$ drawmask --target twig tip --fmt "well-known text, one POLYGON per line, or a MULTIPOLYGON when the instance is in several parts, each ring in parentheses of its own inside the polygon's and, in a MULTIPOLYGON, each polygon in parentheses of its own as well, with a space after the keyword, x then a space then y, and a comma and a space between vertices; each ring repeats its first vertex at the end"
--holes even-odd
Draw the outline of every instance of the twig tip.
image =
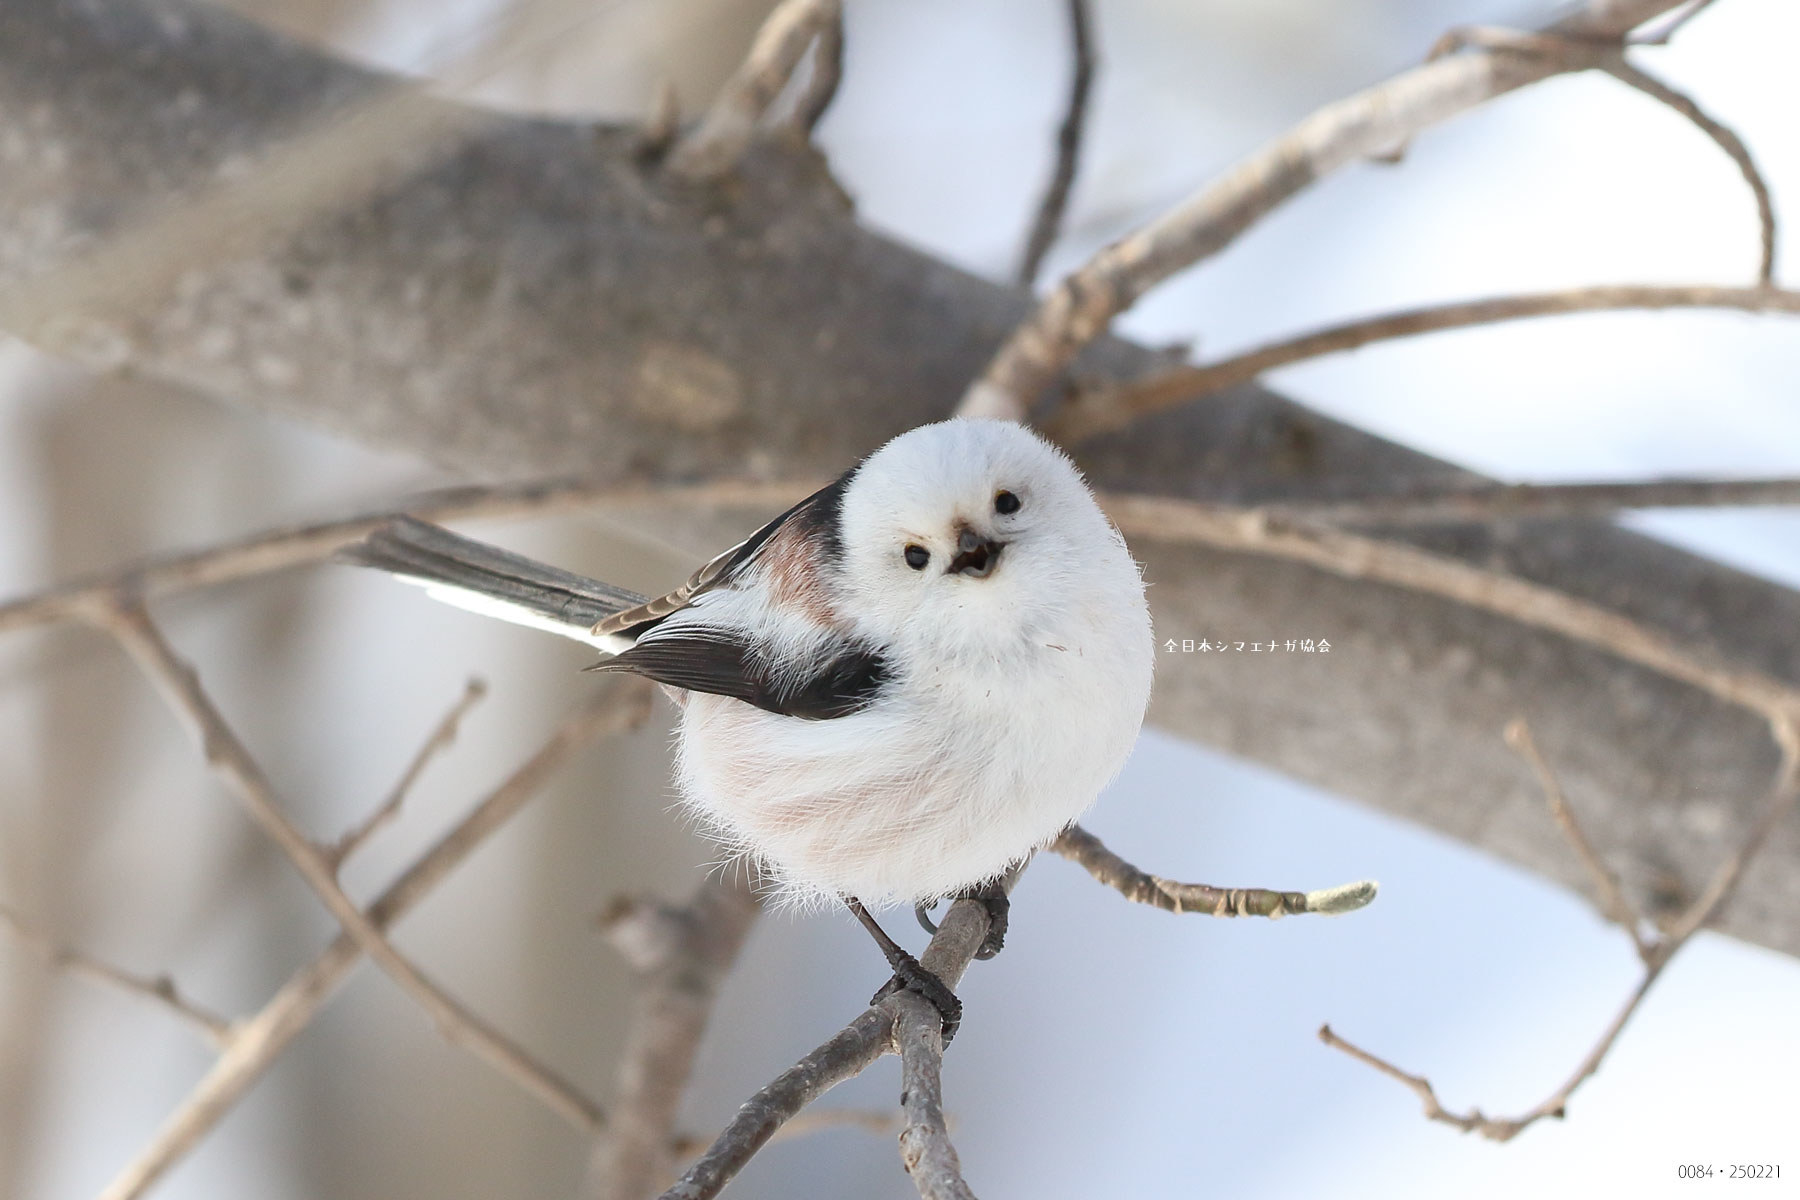
POLYGON ((1378 882, 1371 880, 1364 880, 1306 893, 1307 911, 1327 915, 1339 915, 1364 908, 1376 898, 1379 888, 1378 882))

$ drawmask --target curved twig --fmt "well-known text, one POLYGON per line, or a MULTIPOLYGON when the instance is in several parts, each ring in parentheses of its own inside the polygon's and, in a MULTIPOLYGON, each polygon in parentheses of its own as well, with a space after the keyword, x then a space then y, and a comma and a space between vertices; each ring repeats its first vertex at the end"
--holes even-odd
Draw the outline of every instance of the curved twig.
POLYGON ((1081 391, 1043 424, 1047 432, 1061 442, 1072 443, 1123 427, 1137 419, 1245 383, 1271 370, 1387 340, 1518 320, 1587 312, 1708 308, 1760 313, 1800 314, 1800 290, 1684 285, 1609 285, 1494 297, 1425 306, 1348 321, 1264 345, 1215 362, 1177 368, 1140 381, 1081 391))
POLYGON ((697 127, 678 141, 666 160, 669 171, 677 177, 695 183, 719 180, 734 169, 754 139, 757 125, 791 79, 804 54, 816 37, 841 22, 841 0, 783 0, 761 26, 743 63, 727 83, 697 127))
POLYGON ((1036 280, 1041 264, 1060 232, 1079 163, 1090 93, 1096 65, 1087 0, 1067 0, 1073 65, 1067 109, 1057 135, 1055 163, 1051 177, 1037 209, 1016 276, 1017 282, 1028 289, 1036 280))

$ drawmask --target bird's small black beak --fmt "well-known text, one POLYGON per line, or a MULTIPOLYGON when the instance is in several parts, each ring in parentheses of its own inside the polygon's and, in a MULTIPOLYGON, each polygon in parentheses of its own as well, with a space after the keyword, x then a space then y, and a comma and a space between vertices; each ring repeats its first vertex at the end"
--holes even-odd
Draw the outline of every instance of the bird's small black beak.
POLYGON ((984 577, 992 572, 1006 543, 983 537, 972 529, 965 527, 960 532, 956 554, 946 569, 946 573, 955 573, 977 578, 984 577))

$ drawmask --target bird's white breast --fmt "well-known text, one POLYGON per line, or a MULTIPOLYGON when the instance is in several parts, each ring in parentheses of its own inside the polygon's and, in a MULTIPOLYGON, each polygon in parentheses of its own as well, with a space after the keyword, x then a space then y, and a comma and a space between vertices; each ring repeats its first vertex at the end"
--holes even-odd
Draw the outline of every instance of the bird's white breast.
POLYGON ((1053 838, 1087 809, 1130 754, 1148 697, 1153 653, 1148 618, 1132 571, 1135 603, 1092 605, 1026 640, 1017 639, 974 654, 912 655, 871 707, 843 718, 812 721, 771 713, 732 699, 693 693, 682 714, 677 775, 684 801, 725 843, 743 851, 756 850, 790 901, 854 895, 869 904, 926 902, 993 878, 1053 838))

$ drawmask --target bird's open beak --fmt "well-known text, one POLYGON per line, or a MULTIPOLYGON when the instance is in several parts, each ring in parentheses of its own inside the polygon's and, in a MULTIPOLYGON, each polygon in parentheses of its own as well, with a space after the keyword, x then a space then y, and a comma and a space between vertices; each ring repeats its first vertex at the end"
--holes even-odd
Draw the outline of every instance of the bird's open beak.
POLYGON ((959 536, 958 551, 946 569, 946 573, 955 573, 977 578, 984 577, 991 573, 997 563, 1005 543, 983 537, 971 529, 964 528, 959 536))

